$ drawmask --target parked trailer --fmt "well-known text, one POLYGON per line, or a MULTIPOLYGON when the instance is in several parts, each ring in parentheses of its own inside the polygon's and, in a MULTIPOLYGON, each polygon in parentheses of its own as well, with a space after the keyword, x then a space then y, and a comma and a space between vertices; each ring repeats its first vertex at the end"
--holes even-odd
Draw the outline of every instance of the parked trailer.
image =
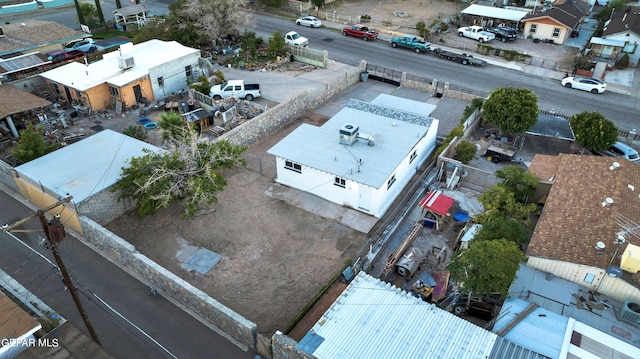
POLYGON ((434 54, 440 57, 465 65, 472 65, 483 66, 487 64, 487 62, 481 59, 473 57, 472 55, 468 55, 464 53, 457 53, 450 51, 443 50, 439 48, 433 50, 434 54))

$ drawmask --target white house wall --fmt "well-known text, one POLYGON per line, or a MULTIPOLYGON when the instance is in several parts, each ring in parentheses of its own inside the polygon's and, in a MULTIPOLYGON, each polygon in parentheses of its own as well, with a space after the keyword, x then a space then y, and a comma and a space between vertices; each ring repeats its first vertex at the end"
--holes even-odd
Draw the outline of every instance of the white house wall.
POLYGON ((157 99, 163 99, 175 93, 180 93, 181 90, 187 90, 185 67, 191 64, 192 72, 199 71, 198 62, 201 54, 196 52, 185 56, 157 66, 149 69, 149 74, 152 85, 154 96, 157 99), (164 86, 159 85, 158 80, 161 76, 164 82, 164 86))
MULTIPOLYGON (((325 172, 300 164, 302 168, 301 173, 285 168, 285 159, 277 156, 277 182, 315 195, 337 204, 356 209, 378 218, 382 217, 386 211, 423 163, 435 149, 438 121, 434 120, 426 134, 406 156, 394 173, 397 179, 388 191, 386 181, 381 188, 373 188, 353 181, 347 180, 344 188, 334 185, 335 174, 325 172), (369 208, 360 208, 360 196, 366 191, 370 191, 369 208), (416 150, 416 158, 410 163, 410 156, 416 150)), ((373 163, 363 163, 363 166, 376 165, 373 163)))
POLYGON ((639 44, 634 53, 628 53, 630 60, 630 64, 636 65, 640 59, 640 37, 634 33, 629 31, 629 32, 615 34, 607 36, 606 37, 607 40, 617 40, 622 42, 634 44, 633 43, 639 44), (625 36, 628 34, 630 36, 625 36))
POLYGON ((567 262, 536 257, 529 257, 527 264, 528 266, 547 273, 552 273, 556 276, 570 281, 590 289, 596 290, 600 293, 618 301, 623 302, 626 300, 631 300, 635 302, 640 302, 640 291, 639 289, 620 278, 613 278, 608 275, 605 270, 599 268, 567 262), (590 284, 584 280, 590 274, 596 277, 590 284))

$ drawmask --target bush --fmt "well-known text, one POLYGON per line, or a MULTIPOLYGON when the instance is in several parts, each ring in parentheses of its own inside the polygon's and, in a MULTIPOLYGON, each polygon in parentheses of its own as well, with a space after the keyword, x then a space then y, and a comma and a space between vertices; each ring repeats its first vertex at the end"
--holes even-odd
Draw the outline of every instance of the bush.
POLYGON ((189 88, 193 89, 199 92, 204 94, 208 94, 211 86, 207 77, 203 75, 199 76, 196 83, 189 85, 189 88))
POLYGON ((448 30, 449 28, 448 24, 444 22, 440 22, 439 27, 442 32, 444 32, 448 30))
POLYGON ((624 69, 628 67, 630 63, 629 55, 626 53, 615 63, 615 67, 618 69, 624 69))
POLYGON ((455 147, 455 152, 454 159, 458 160, 464 164, 468 164, 474 158, 476 151, 475 145, 467 141, 462 141, 455 147))
POLYGON ((360 18, 362 22, 367 22, 371 21, 371 16, 367 14, 365 14, 360 17, 360 18))
POLYGON ((146 141, 148 140, 148 135, 147 130, 145 130, 143 126, 135 125, 129 125, 123 132, 123 134, 136 139, 147 142, 146 141))
POLYGON ((224 82, 225 81, 225 77, 223 72, 220 70, 216 70, 213 75, 214 84, 220 84, 224 82))
POLYGON ((431 34, 429 29, 427 28, 425 23, 421 21, 416 24, 416 28, 420 34, 418 35, 426 40, 431 34))

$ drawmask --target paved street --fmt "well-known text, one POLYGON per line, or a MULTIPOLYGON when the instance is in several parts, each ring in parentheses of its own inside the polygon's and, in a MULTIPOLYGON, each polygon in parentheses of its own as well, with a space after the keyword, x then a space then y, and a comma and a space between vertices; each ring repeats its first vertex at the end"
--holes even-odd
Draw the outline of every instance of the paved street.
MULTIPOLYGON (((150 296, 146 286, 70 235, 59 246, 60 252, 71 275, 76 281, 84 307, 103 347, 116 358, 253 358, 255 353, 242 350, 161 296, 150 296), (126 322, 100 302, 99 297, 146 333, 146 335, 126 322)), ((47 304, 89 336, 69 294, 54 268, 44 259, 15 239, 17 237, 54 262, 49 250, 39 245, 39 239, 44 236, 37 218, 26 223, 21 229, 31 229, 35 232, 8 234, 0 232, 0 268, 13 277, 47 304)), ((5 192, 0 192, 0 223, 11 223, 35 213, 5 192)))

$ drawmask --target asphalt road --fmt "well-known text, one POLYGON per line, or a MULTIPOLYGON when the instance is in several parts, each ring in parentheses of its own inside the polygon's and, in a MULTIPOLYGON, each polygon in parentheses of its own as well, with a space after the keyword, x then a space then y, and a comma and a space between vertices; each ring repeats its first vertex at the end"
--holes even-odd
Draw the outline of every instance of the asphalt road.
MULTIPOLYGON (((146 286, 70 235, 59 246, 60 253, 70 274, 79 290, 82 303, 103 347, 116 358, 254 358, 255 352, 242 350, 161 296, 150 296, 146 286), (144 331, 145 335, 102 304, 98 297, 144 331)), ((52 265, 34 252, 36 251, 55 263, 49 250, 40 245, 39 239, 44 236, 37 217, 18 229, 30 229, 36 232, 15 232, 15 236, 30 247, 25 246, 9 234, 0 231, 0 267, 47 304, 89 336, 69 293, 52 265)), ((5 193, 0 191, 0 223, 12 224, 21 219, 33 215, 33 211, 5 193)))

